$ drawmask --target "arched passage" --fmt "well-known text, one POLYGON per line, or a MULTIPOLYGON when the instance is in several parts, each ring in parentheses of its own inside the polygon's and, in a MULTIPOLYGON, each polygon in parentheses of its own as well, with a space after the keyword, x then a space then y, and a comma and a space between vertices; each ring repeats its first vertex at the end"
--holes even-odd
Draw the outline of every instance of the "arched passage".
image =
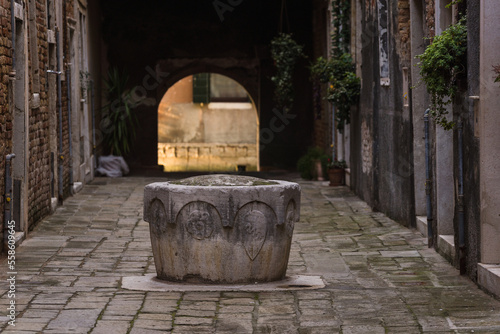
POLYGON ((259 135, 258 113, 254 102, 244 87, 234 80, 226 76, 215 73, 199 73, 184 77, 169 88, 162 98, 158 108, 158 164, 163 166, 164 171, 235 171, 242 168, 249 171, 258 171, 259 161, 258 141, 259 135))

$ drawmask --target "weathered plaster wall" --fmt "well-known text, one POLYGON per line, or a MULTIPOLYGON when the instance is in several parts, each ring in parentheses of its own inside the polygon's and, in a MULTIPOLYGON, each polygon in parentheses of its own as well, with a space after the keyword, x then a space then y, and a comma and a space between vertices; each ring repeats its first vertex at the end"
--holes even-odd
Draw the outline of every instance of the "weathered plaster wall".
MULTIPOLYGON (((466 238, 466 249, 467 253, 466 262, 466 268, 467 274, 472 280, 477 280, 477 263, 480 262, 480 198, 479 175, 479 156, 480 152, 479 139, 475 134, 475 130, 479 130, 476 122, 477 110, 478 104, 473 100, 469 99, 469 96, 479 96, 479 69, 480 35, 479 20, 480 14, 479 3, 473 0, 469 0, 467 3, 468 18, 467 23, 468 34, 467 75, 467 82, 468 86, 464 101, 463 100, 465 109, 462 115, 464 123, 463 127, 464 151, 464 199, 466 238)), ((457 218, 455 218, 455 235, 458 236, 457 218)), ((458 165, 457 158, 455 158, 455 169, 458 165)), ((454 243, 458 244, 457 237, 454 243)))
POLYGON ((362 87, 359 111, 354 113, 351 128, 352 139, 351 152, 353 164, 351 171, 355 191, 374 208, 383 212, 406 226, 412 225, 414 221, 413 190, 413 170, 412 166, 413 150, 412 121, 409 107, 404 107, 402 68, 408 66, 408 60, 407 26, 399 20, 399 16, 408 16, 409 7, 407 0, 397 2, 388 2, 388 42, 389 74, 390 82, 388 86, 381 85, 379 53, 379 27, 377 2, 362 2, 362 36, 361 50, 362 62, 362 87))
POLYGON ((500 37, 498 33, 500 26, 498 19, 500 12, 497 1, 485 0, 480 3, 480 30, 479 99, 479 115, 480 165, 481 233, 481 262, 488 264, 500 264, 500 210, 499 206, 500 200, 500 132, 498 128, 500 121, 498 110, 500 103, 500 87, 494 80, 493 66, 499 64, 500 44, 500 37))
POLYGON ((158 145, 158 164, 163 165, 165 171, 236 171, 238 165, 245 165, 248 170, 256 171, 258 167, 258 120, 255 107, 250 103, 211 103, 202 105, 193 102, 189 103, 160 104, 158 119, 159 126, 158 131, 159 140, 158 145))

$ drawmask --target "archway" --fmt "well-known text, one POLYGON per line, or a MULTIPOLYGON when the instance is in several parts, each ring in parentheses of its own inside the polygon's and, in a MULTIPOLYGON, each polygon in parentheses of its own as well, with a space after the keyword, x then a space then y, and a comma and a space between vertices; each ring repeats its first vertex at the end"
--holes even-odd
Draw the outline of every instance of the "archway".
POLYGON ((259 152, 258 147, 259 129, 257 109, 252 99, 244 87, 234 80, 224 75, 213 73, 200 73, 184 77, 169 88, 162 98, 158 108, 158 164, 163 166, 164 171, 235 171, 240 170, 255 171, 259 170, 259 152))

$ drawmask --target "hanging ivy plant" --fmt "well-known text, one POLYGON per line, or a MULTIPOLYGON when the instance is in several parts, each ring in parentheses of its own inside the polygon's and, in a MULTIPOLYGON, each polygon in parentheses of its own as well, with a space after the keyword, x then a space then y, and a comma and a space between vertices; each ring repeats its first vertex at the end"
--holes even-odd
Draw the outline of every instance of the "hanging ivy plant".
POLYGON ((431 97, 431 114, 434 118, 436 122, 446 130, 452 129, 455 124, 451 121, 446 120, 447 111, 446 106, 450 104, 458 89, 457 84, 457 78, 460 74, 465 72, 466 57, 467 49, 467 33, 466 18, 462 17, 459 22, 451 26, 434 38, 432 42, 426 49, 423 54, 416 56, 419 60, 420 74, 431 97))
POLYGON ((332 50, 334 55, 339 56, 345 53, 349 52, 351 32, 350 26, 351 4, 351 0, 332 0, 332 25, 334 30, 332 34, 332 50))
POLYGON ((333 30, 332 37, 332 58, 326 58, 320 57, 310 66, 311 75, 311 79, 315 84, 319 82, 324 84, 328 83, 328 87, 326 99, 332 103, 336 108, 335 117, 337 129, 343 131, 345 124, 349 124, 350 120, 350 108, 358 102, 360 93, 360 80, 355 73, 355 68, 349 51, 350 43, 350 26, 351 2, 346 0, 332 0, 332 24, 333 30))
POLYGON ((311 67, 311 76, 313 80, 318 80, 323 83, 329 83, 327 100, 331 102, 336 108, 335 116, 338 130, 343 131, 345 124, 350 124, 350 108, 358 102, 360 93, 360 79, 356 76, 353 62, 350 54, 346 53, 327 59, 321 57, 316 60, 311 67))
POLYGON ((294 98, 293 82, 292 78, 295 66, 297 62, 300 58, 305 57, 303 53, 303 47, 295 42, 290 34, 281 33, 271 41, 271 55, 276 67, 276 74, 271 79, 275 86, 275 101, 278 107, 289 110, 293 104, 294 98))

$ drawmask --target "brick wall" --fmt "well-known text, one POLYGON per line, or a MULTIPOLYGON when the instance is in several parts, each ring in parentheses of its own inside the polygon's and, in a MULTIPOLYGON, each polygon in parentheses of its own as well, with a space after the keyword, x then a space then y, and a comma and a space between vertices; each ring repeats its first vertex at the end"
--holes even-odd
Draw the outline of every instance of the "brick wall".
POLYGON ((397 32, 399 36, 399 39, 396 39, 397 49, 399 54, 401 58, 401 63, 405 66, 410 66, 411 62, 410 36, 410 7, 409 0, 399 0, 397 5, 398 13, 397 32))
MULTIPOLYGON (((332 139, 330 119, 331 117, 331 110, 330 103, 324 99, 327 94, 327 84, 320 84, 316 89, 313 84, 313 104, 310 112, 313 113, 313 131, 312 146, 317 146, 322 148, 329 153, 331 152, 330 145, 332 139), (315 96, 318 92, 314 90, 319 90, 320 96, 315 96)), ((314 24, 313 49, 314 57, 311 61, 321 56, 326 57, 327 51, 330 47, 330 39, 327 35, 327 27, 330 23, 327 13, 329 1, 321 0, 315 0, 313 10, 313 20, 314 24)))
POLYGON ((63 7, 69 5, 70 9, 68 12, 68 7, 64 8, 62 13, 63 17, 62 21, 63 23, 60 34, 61 47, 63 48, 64 59, 61 59, 61 68, 64 72, 62 79, 62 97, 61 101, 62 105, 63 121, 63 153, 64 157, 63 164, 63 192, 65 198, 71 195, 70 184, 70 162, 71 158, 69 154, 69 128, 68 105, 68 94, 66 76, 66 68, 65 64, 70 57, 69 50, 69 40, 67 22, 66 18, 69 13, 73 19, 73 7, 71 1, 64 1, 63 7))
POLYGON ((426 20, 428 32, 428 37, 432 39, 435 35, 435 1, 433 0, 427 0, 425 1, 426 7, 426 20))
MULTIPOLYGON (((39 64, 40 98, 41 102, 39 108, 29 108, 29 157, 28 180, 28 224, 31 226, 48 214, 50 213, 50 172, 49 125, 47 83, 46 69, 48 64, 48 50, 46 20, 45 1, 39 0, 34 2, 36 5, 36 20, 37 50, 39 64)), ((32 71, 30 71, 30 94, 36 93, 32 90, 34 77, 31 77, 32 71)), ((28 40, 31 41, 30 36, 34 31, 28 30, 28 40)), ((29 49, 35 47, 34 45, 29 45, 29 49)), ((30 64, 33 64, 33 59, 30 59, 30 64)))

